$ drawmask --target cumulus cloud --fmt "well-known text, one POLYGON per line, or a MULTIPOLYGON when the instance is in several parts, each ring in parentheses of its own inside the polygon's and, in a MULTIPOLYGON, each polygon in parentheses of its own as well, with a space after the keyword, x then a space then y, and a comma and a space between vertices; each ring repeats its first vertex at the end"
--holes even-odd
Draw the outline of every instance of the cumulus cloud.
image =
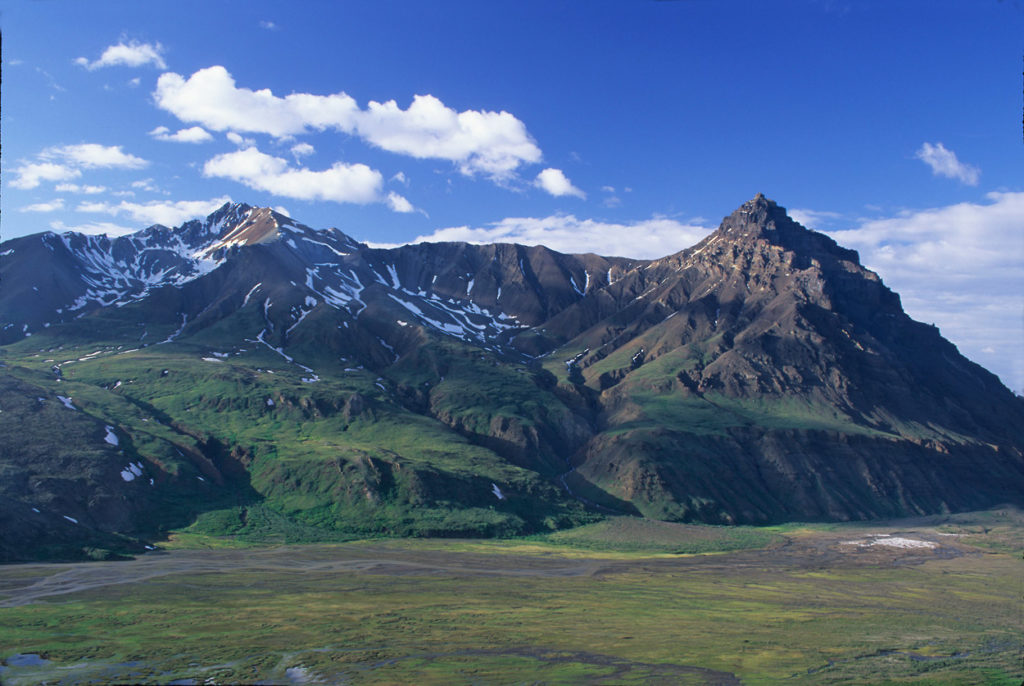
POLYGON ((1019 392, 1024 391, 1024 329, 1020 323, 1024 305, 1024 249, 1019 228, 1024 225, 1024 192, 987 193, 986 202, 964 203, 915 211, 906 211, 892 217, 869 220, 852 229, 827 231, 841 244, 858 249, 864 264, 880 274, 888 286, 900 293, 906 310, 914 319, 938 325, 945 336, 956 343, 964 354, 1000 375, 1004 383, 1019 392))
POLYGON ((160 69, 166 69, 167 66, 162 56, 164 49, 160 43, 151 44, 133 41, 123 42, 107 47, 99 59, 91 62, 85 57, 76 58, 75 63, 91 71, 109 66, 121 66, 138 67, 150 64, 160 69))
POLYGON ((787 211, 790 217, 797 222, 807 228, 815 230, 822 230, 822 227, 828 226, 835 220, 841 218, 841 214, 835 212, 825 211, 819 211, 807 209, 789 209, 787 211))
POLYGON ((276 96, 268 89, 254 90, 238 87, 230 73, 223 66, 214 66, 197 71, 187 79, 175 73, 165 73, 159 77, 154 95, 156 105, 187 122, 195 122, 215 131, 228 131, 268 134, 279 138, 311 131, 332 128, 351 130, 358 107, 354 99, 344 93, 325 96, 296 93, 281 98, 276 96))
POLYGON ((64 200, 59 198, 48 202, 36 203, 20 208, 20 212, 35 212, 44 213, 56 211, 64 208, 64 200))
POLYGON ((66 165, 49 162, 38 162, 34 163, 24 163, 13 170, 18 177, 9 183, 12 187, 24 190, 36 188, 44 181, 62 181, 76 178, 81 176, 81 171, 70 167, 66 165))
POLYGON ((94 185, 82 185, 70 183, 62 183, 56 185, 55 190, 59 192, 65 192, 91 195, 105 192, 108 189, 104 186, 94 185))
POLYGON ((187 78, 175 73, 165 73, 159 77, 154 95, 157 105, 186 122, 193 122, 215 131, 267 134, 279 138, 328 129, 355 136, 380 149, 421 159, 442 159, 454 163, 462 173, 471 176, 479 173, 499 181, 509 179, 521 164, 539 162, 542 154, 522 122, 508 112, 466 110, 459 113, 431 95, 416 95, 407 109, 401 109, 393 99, 383 103, 371 101, 364 110, 351 96, 343 92, 329 95, 294 93, 279 98, 268 89, 254 90, 238 86, 229 72, 222 66, 212 66, 198 71, 187 78))
POLYGON ((414 206, 405 198, 394 191, 388 193, 386 199, 386 203, 391 210, 397 213, 411 213, 415 211, 414 206))
POLYGON ((920 149, 916 152, 915 157, 923 161, 931 168, 934 175, 958 180, 966 185, 975 186, 979 183, 980 171, 978 167, 960 162, 954 152, 945 148, 941 142, 934 145, 925 141, 920 149))
POLYGON ((60 233, 71 231, 84 234, 95 235, 107 235, 113 237, 126 235, 134 232, 138 229, 123 226, 107 222, 92 222, 70 226, 60 221, 55 221, 50 224, 51 229, 60 233))
MULTIPOLYGON (((131 183, 131 187, 143 191, 157 193, 163 192, 155 183, 152 178, 147 178, 134 181, 131 183)), ((126 192, 130 195, 134 195, 134 192, 126 192)))
POLYGON ((189 219, 206 216, 231 200, 227 195, 215 199, 194 201, 153 201, 146 203, 139 203, 123 201, 117 204, 101 202, 82 203, 76 207, 76 211, 90 213, 105 213, 114 216, 125 215, 133 220, 147 225, 158 224, 169 226, 176 226, 189 219))
POLYGON ((530 245, 544 245, 557 251, 571 253, 593 253, 641 258, 661 257, 692 246, 708 234, 713 228, 682 223, 672 219, 658 217, 626 224, 601 222, 589 219, 580 219, 572 215, 556 215, 542 218, 507 218, 481 228, 473 228, 466 226, 437 229, 433 234, 418 237, 414 242, 463 241, 473 243, 503 242, 530 245))
POLYGON ((214 157, 204 165, 203 174, 208 177, 218 177, 231 179, 253 189, 265 191, 281 196, 303 200, 327 200, 342 203, 364 204, 379 201, 383 178, 379 172, 363 164, 349 165, 339 162, 322 171, 290 168, 286 160, 263 153, 253 147, 214 157))
POLYGON ((201 143, 213 140, 213 136, 202 127, 196 126, 179 130, 173 134, 166 126, 159 126, 149 132, 150 136, 160 141, 170 142, 201 143))
POLYGON ((569 195, 585 199, 586 195, 583 191, 575 187, 560 169, 552 168, 546 168, 537 175, 534 185, 539 188, 556 197, 569 195))
POLYGON ((146 160, 124 152, 120 146, 108 146, 92 143, 81 144, 47 148, 39 156, 44 159, 58 158, 69 164, 86 168, 112 168, 135 169, 143 168, 149 164, 146 160))
POLYGON ((74 145, 48 147, 38 154, 35 162, 23 162, 13 170, 18 177, 9 184, 13 187, 25 190, 38 187, 42 181, 68 181, 81 176, 81 169, 106 168, 119 168, 134 169, 146 166, 149 162, 125 152, 118 146, 107 146, 91 143, 74 145))
POLYGON ((311 155, 315 153, 315 147, 308 143, 302 142, 294 145, 289 149, 297 163, 302 158, 311 155))
POLYGON ((449 160, 457 164, 462 173, 471 176, 479 172, 497 180, 508 179, 521 163, 540 162, 541 152, 527 132, 525 124, 508 112, 479 111, 471 110, 456 112, 431 95, 416 95, 408 108, 403 111, 393 100, 383 103, 371 102, 358 118, 357 131, 365 140, 382 149, 423 159, 428 158, 449 160))
POLYGON ((230 130, 226 135, 226 138, 232 143, 241 148, 255 147, 256 143, 254 139, 244 137, 237 133, 230 130))

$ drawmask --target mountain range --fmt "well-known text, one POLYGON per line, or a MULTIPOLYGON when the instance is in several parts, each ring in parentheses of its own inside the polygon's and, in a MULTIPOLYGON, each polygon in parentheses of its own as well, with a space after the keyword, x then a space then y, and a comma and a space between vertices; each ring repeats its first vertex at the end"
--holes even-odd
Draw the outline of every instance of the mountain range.
POLYGON ((157 225, 124 237, 44 233, 4 241, 0 251, 0 561, 116 556, 150 547, 173 529, 282 541, 333 540, 371 535, 495 536, 542 532, 617 514, 720 524, 866 519, 953 511, 1024 502, 1024 401, 929 326, 907 317, 896 294, 850 250, 794 222, 782 208, 760 194, 725 218, 719 228, 696 245, 655 261, 557 252, 541 246, 425 243, 382 249, 362 244, 336 229, 316 230, 270 209, 228 203, 207 217, 172 228, 157 225))

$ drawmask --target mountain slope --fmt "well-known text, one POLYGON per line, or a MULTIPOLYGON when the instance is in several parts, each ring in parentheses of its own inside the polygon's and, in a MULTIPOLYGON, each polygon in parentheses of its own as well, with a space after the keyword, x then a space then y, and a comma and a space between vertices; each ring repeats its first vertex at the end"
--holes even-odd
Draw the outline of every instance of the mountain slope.
MULTIPOLYGON (((652 516, 729 522, 808 518, 865 518, 970 507, 983 501, 1021 498, 1021 403, 992 375, 964 358, 934 328, 912 321, 876 275, 860 266, 856 253, 796 224, 775 204, 760 195, 725 219, 720 229, 693 248, 655 262, 616 285, 619 306, 599 311, 559 351, 566 359, 586 350, 572 365, 600 400, 602 432, 575 461, 579 475, 652 516)), ((547 325, 549 329, 574 316, 568 310, 547 325)))
MULTIPOLYGON (((847 249, 794 223, 777 204, 759 195, 725 219, 719 229, 694 247, 655 261, 561 254, 542 247, 440 243, 374 250, 333 229, 315 231, 271 210, 233 204, 176 229, 154 227, 120 239, 40 233, 0 245, 0 353, 8 389, 22 416, 42 398, 69 397, 90 427, 108 426, 124 440, 117 452, 98 440, 49 456, 17 446, 46 443, 56 417, 38 414, 18 443, 14 423, 0 437, 4 468, 13 478, 3 530, 39 526, 29 516, 71 507, 66 488, 45 476, 73 465, 83 473, 74 518, 98 541, 149 541, 194 519, 199 530, 299 540, 380 533, 495 535, 566 526, 613 510, 682 521, 737 522, 866 518, 983 507, 1024 498, 1024 405, 992 375, 964 358, 936 330, 907 318, 896 296, 847 249), (106 504, 123 460, 154 476, 151 490, 123 492, 119 507, 106 504)), ((44 535, 33 554, 22 539, 5 547, 7 558, 54 554, 44 535)), ((76 554, 54 528, 57 548, 76 554)))

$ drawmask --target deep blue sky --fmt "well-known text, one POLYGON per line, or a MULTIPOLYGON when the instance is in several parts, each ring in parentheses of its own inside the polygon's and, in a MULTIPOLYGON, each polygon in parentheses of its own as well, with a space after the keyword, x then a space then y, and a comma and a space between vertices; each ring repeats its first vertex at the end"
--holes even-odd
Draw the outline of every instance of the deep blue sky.
POLYGON ((546 242, 558 249, 655 256, 686 247, 754 193, 763 191, 807 223, 860 250, 864 261, 901 293, 912 316, 936 323, 965 352, 1023 391, 1024 193, 1021 134, 1024 9, 1020 0, 752 1, 711 0, 357 2, 86 2, 52 0, 1 4, 3 140, 2 225, 4 238, 46 230, 127 231, 205 213, 224 198, 278 207, 313 227, 337 226, 359 240, 393 244, 425 237, 546 242), (318 107, 340 92, 350 97, 350 114, 321 117, 283 98, 305 93, 318 107), (407 111, 416 95, 433 97, 432 129, 407 111), (160 126, 168 136, 187 129, 204 142, 158 141, 160 126), (459 113, 480 124, 455 131, 441 119, 459 113), (396 101, 390 117, 376 116, 368 103, 396 101), (252 92, 264 89, 268 110, 245 105, 252 92), (212 75, 223 77, 198 86, 197 74, 212 75), (509 158, 501 144, 520 145, 509 158))

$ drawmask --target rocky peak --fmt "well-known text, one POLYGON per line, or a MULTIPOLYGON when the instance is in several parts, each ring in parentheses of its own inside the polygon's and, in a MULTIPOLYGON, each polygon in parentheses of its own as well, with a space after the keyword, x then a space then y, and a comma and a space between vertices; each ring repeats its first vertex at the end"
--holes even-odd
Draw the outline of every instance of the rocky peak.
POLYGON ((251 208, 237 224, 225 226, 218 242, 213 245, 212 250, 224 247, 251 245, 272 240, 276 237, 280 227, 276 213, 268 208, 251 208))
POLYGON ((248 204, 228 202, 207 216, 205 223, 212 231, 219 228, 236 224, 244 218, 254 208, 248 204))
POLYGON ((792 219, 784 208, 759 192, 755 197, 724 218, 720 227, 706 241, 751 247, 758 244, 778 247, 795 254, 797 263, 804 265, 813 262, 830 266, 845 262, 860 266, 858 251, 841 247, 829 236, 806 228, 792 219))
POLYGON ((740 206, 730 215, 723 220, 719 231, 733 237, 748 236, 765 237, 771 235, 782 227, 790 228, 786 225, 793 223, 786 213, 785 208, 780 207, 773 201, 758 193, 754 198, 740 206))

